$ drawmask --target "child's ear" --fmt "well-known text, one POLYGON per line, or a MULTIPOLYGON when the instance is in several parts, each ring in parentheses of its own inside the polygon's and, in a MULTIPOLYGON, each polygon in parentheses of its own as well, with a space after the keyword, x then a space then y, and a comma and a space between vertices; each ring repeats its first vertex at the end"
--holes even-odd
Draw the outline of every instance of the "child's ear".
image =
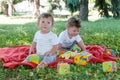
POLYGON ((68 29, 67 25, 66 28, 67 29, 68 29))
POLYGON ((66 29, 70 28, 69 27, 66 23, 66 29))
POLYGON ((41 22, 37 22, 37 26, 39 26, 39 23, 41 22))
POLYGON ((52 22, 51 26, 54 27, 54 22, 52 22))

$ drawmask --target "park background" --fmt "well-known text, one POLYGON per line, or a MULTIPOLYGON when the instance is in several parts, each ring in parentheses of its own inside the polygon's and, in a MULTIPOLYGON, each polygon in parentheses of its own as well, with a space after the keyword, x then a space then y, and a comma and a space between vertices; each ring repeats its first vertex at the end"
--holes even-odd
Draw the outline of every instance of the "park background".
MULTIPOLYGON (((115 56, 119 58, 120 48, 120 0, 0 0, 0 48, 12 46, 25 45, 31 45, 32 40, 35 32, 38 30, 37 25, 37 18, 41 13, 45 12, 49 12, 53 14, 55 19, 55 24, 53 30, 52 28, 53 33, 54 31, 58 36, 61 31, 65 30, 66 21, 72 16, 76 16, 80 18, 82 22, 82 27, 80 31, 80 35, 82 35, 85 43, 87 45, 104 45, 111 49, 115 50, 115 56)), ((102 70, 102 64, 100 63, 93 64, 89 64, 86 66, 70 65, 71 69, 71 70, 70 74, 66 75, 58 75, 56 68, 49 68, 43 69, 39 72, 36 71, 36 69, 29 69, 29 67, 21 66, 17 67, 17 68, 12 70, 5 68, 2 66, 2 62, 0 62, 0 79, 3 80, 55 80, 114 80, 119 80, 120 78, 120 62, 119 59, 117 63, 118 67, 118 71, 116 72, 104 73, 102 70)))

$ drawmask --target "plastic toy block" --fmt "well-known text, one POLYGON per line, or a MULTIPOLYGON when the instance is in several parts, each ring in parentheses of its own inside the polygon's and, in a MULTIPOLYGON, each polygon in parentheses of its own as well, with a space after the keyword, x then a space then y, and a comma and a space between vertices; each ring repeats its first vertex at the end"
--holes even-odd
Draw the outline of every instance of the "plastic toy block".
POLYGON ((111 49, 106 49, 106 52, 105 53, 109 55, 114 55, 115 51, 111 49))
POLYGON ((81 50, 77 45, 73 45, 75 46, 72 46, 70 50, 74 52, 80 52, 81 50))
POLYGON ((89 60, 91 60, 92 56, 92 54, 91 54, 87 51, 83 51, 79 53, 79 54, 84 61, 85 59, 88 63, 89 60))
POLYGON ((77 54, 76 53, 71 51, 68 51, 63 54, 59 56, 63 58, 68 58, 73 57, 77 54))
POLYGON ((59 56, 65 53, 67 50, 60 50, 58 51, 57 52, 58 57, 59 56))
POLYGON ((67 63, 58 63, 57 68, 57 70, 60 75, 64 75, 70 73, 70 65, 67 63))
POLYGON ((32 62, 36 64, 40 64, 39 63, 41 60, 41 58, 39 54, 32 54, 28 56, 28 61, 32 62))
POLYGON ((74 63, 80 65, 84 66, 87 65, 88 61, 90 61, 92 57, 92 53, 91 55, 90 53, 86 51, 83 51, 81 52, 77 55, 74 57, 74 63))
POLYGON ((87 61, 82 59, 79 55, 78 55, 74 57, 74 63, 79 65, 83 66, 87 65, 87 61))
POLYGON ((115 61, 106 61, 108 62, 103 62, 102 64, 103 72, 116 72, 117 70, 117 65, 115 61))

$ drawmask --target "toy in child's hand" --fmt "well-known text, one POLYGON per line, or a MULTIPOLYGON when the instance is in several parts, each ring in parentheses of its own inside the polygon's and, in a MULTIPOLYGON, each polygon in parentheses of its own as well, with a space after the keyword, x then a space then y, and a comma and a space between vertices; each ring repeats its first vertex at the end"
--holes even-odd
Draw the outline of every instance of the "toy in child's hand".
POLYGON ((111 49, 106 49, 105 53, 109 55, 114 55, 115 51, 111 49))
POLYGON ((74 52, 68 51, 64 53, 65 54, 60 55, 60 57, 68 59, 68 58, 73 57, 74 57, 76 53, 74 52))
POLYGON ((81 50, 77 45, 73 45, 70 49, 70 51, 76 52, 80 52, 81 50))
POLYGON ((68 51, 63 54, 59 56, 61 57, 64 58, 70 58, 70 57, 72 53, 71 51, 68 51))
POLYGON ((90 61, 92 57, 92 53, 91 55, 88 51, 83 51, 79 53, 74 57, 74 63, 80 65, 84 66, 87 65, 88 61, 90 61))
POLYGON ((36 64, 39 64, 41 60, 41 56, 38 54, 32 54, 28 56, 27 59, 27 60, 36 64))
POLYGON ((58 56, 63 54, 68 50, 62 49, 58 51, 57 50, 57 54, 58 56))
POLYGON ((58 63, 57 68, 57 70, 60 75, 64 75, 70 73, 70 65, 68 63, 64 63, 60 62, 62 63, 58 63))
POLYGON ((117 65, 115 61, 107 61, 102 63, 103 71, 104 72, 116 72, 117 70, 117 65))

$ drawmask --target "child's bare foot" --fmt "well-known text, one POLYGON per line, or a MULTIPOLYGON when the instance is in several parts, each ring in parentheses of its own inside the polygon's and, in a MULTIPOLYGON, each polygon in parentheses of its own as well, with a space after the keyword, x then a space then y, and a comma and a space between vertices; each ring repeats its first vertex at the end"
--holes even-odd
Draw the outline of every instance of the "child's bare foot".
POLYGON ((38 64, 37 68, 41 67, 44 68, 47 66, 47 62, 43 61, 42 60, 40 64, 38 64))

